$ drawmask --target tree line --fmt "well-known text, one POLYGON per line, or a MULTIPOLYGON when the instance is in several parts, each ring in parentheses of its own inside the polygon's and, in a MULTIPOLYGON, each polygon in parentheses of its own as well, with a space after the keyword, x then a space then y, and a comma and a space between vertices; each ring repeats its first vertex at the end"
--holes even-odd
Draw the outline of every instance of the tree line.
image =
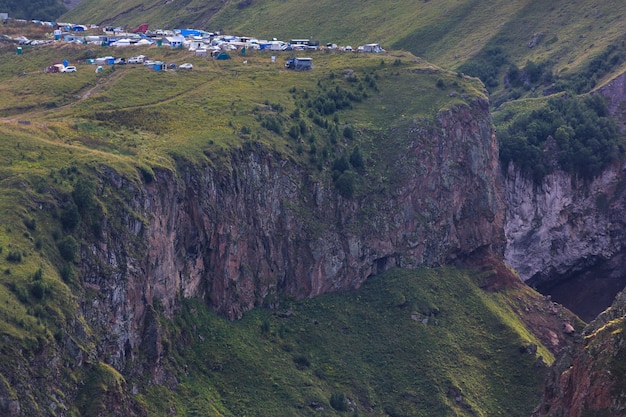
POLYGON ((557 169, 561 169, 573 175, 586 179, 590 179, 597 175, 624 150, 620 140, 620 136, 616 121, 609 117, 604 97, 599 95, 573 96, 563 94, 548 99, 544 105, 531 111, 510 115, 509 120, 505 121, 506 115, 496 122, 500 144, 500 159, 505 170, 511 161, 526 174, 539 183, 547 175, 557 169))

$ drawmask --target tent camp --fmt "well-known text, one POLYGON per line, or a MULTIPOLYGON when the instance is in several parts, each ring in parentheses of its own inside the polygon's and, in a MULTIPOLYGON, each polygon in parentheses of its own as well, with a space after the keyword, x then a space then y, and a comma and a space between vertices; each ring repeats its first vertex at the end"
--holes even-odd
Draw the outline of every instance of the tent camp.
POLYGON ((223 52, 219 52, 216 56, 215 59, 220 60, 227 60, 231 58, 231 57, 228 53, 221 51, 223 52))

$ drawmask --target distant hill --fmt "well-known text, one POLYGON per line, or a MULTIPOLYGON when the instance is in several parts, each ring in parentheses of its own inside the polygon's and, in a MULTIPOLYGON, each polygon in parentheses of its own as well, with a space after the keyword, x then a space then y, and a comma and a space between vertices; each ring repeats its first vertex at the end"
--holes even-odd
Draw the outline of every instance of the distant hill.
POLYGON ((450 0, 415 2, 404 0, 359 2, 352 0, 338 2, 330 0, 303 2, 292 0, 276 0, 208 1, 190 0, 164 3, 154 0, 131 0, 113 4, 100 0, 85 0, 65 15, 64 19, 88 23, 101 23, 132 26, 148 21, 153 27, 174 28, 190 27, 269 39, 275 37, 285 40, 305 37, 320 41, 353 45, 379 41, 386 49, 407 50, 445 68, 458 69, 473 75, 488 75, 491 91, 497 91, 505 86, 504 76, 511 65, 523 69, 529 61, 544 69, 549 68, 553 77, 562 77, 578 71, 594 57, 623 42, 626 31, 626 3, 619 0, 608 0, 590 5, 583 0, 545 2, 534 0, 514 0, 509 2, 472 0, 461 2, 450 0))
POLYGON ((32 20, 35 19, 53 21, 68 10, 61 1, 55 0, 31 0, 26 2, 21 0, 0 0, 0 13, 8 13, 11 18, 32 20))

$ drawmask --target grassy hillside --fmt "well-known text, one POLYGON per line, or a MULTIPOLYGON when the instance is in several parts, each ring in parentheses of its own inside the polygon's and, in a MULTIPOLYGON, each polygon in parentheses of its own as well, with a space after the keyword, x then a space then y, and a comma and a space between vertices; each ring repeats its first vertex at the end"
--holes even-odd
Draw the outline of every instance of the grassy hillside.
POLYGON ((609 0, 591 5, 583 0, 547 2, 535 0, 519 0, 503 3, 495 0, 483 1, 474 0, 461 2, 450 0, 415 2, 400 0, 385 2, 330 1, 308 2, 273 0, 235 1, 223 2, 212 1, 204 2, 191 0, 163 5, 156 1, 128 1, 111 4, 96 0, 86 0, 63 17, 69 20, 98 23, 124 24, 130 27, 147 21, 155 27, 175 28, 190 27, 270 39, 274 36, 284 40, 306 37, 323 42, 357 45, 376 41, 389 49, 407 50, 436 64, 449 68, 456 68, 496 46, 506 51, 512 63, 521 68, 530 60, 536 63, 549 63, 555 74, 562 75, 579 68, 610 45, 621 43, 626 27, 626 4, 618 0, 609 0))
POLYGON ((528 416, 537 401, 546 368, 536 366, 537 354, 549 362, 552 356, 542 347, 536 354, 528 354, 524 348, 537 342, 514 314, 510 302, 516 298, 526 303, 530 300, 527 290, 512 289, 499 293, 486 293, 476 287, 472 272, 444 268, 413 271, 395 270, 370 279, 360 290, 346 294, 325 295, 303 302, 287 302, 276 312, 260 309, 250 312, 240 321, 233 323, 207 313, 203 306, 192 300, 186 301, 181 317, 172 322, 162 321, 169 332, 165 345, 171 347, 165 368, 180 377, 175 393, 161 386, 153 386, 144 394, 152 415, 165 415, 164 410, 174 409, 181 415, 267 416, 288 415, 343 415, 347 410, 353 415, 470 416, 528 416))
MULTIPOLYGON (((187 2, 182 8, 180 3, 165 5, 154 2, 132 2, 116 3, 113 8, 97 0, 87 0, 66 15, 67 19, 112 24, 125 24, 129 27, 147 21, 155 27, 178 28, 190 27, 269 39, 276 37, 280 39, 307 38, 318 41, 323 45, 328 42, 355 46, 370 42, 380 42, 386 49, 407 51, 439 66, 480 78, 486 84, 494 112, 504 105, 522 99, 536 99, 564 92, 577 95, 588 93, 626 69, 626 2, 612 0, 590 5, 584 0, 548 2, 532 0, 517 0, 505 3, 496 1, 463 1, 445 0, 418 2, 399 0, 384 3, 345 1, 302 2, 278 0, 251 0, 227 2, 187 2)), ((528 174, 538 180, 547 172, 546 161, 538 161, 548 134, 554 136, 558 125, 541 131, 547 135, 538 139, 510 135, 502 138, 504 164, 513 159, 528 174)), ((586 177, 597 174, 617 153, 619 138, 616 132, 600 142, 610 142, 611 157, 602 157, 600 161, 590 161, 598 151, 592 146, 570 146, 566 153, 582 153, 589 156, 573 163, 575 169, 562 164, 567 171, 576 172, 579 166, 594 165, 590 172, 579 173, 586 177)), ((507 106, 507 115, 511 110, 522 106, 507 106)), ((578 143, 587 141, 578 137, 578 143)))
POLYGON ((93 66, 81 64, 85 58, 97 55, 88 46, 63 45, 59 47, 30 49, 0 65, 0 116, 13 123, 20 119, 41 123, 58 133, 64 144, 125 156, 152 164, 167 164, 171 155, 184 155, 193 160, 205 159, 207 154, 217 155, 221 149, 257 141, 295 158, 325 165, 343 152, 344 146, 338 141, 346 132, 375 131, 406 123, 409 117, 429 117, 442 109, 484 97, 484 90, 477 80, 441 70, 407 53, 379 55, 316 52, 312 54, 315 70, 303 73, 285 70, 281 59, 272 64, 268 53, 248 53, 245 57, 236 54, 228 62, 194 57, 185 51, 154 47, 118 50, 100 49, 96 53, 118 53, 126 56, 143 53, 154 59, 180 63, 188 61, 195 65, 192 71, 156 72, 141 66, 109 67, 101 74, 96 74, 93 66), (78 64, 78 72, 71 74, 47 74, 40 70, 50 63, 65 59, 78 64))
POLYGON ((8 13, 10 18, 19 19, 24 19, 29 20, 34 19, 54 21, 62 14, 67 12, 68 8, 61 1, 55 0, 34 0, 26 2, 15 0, 2 0, 0 3, 0 13, 8 13))

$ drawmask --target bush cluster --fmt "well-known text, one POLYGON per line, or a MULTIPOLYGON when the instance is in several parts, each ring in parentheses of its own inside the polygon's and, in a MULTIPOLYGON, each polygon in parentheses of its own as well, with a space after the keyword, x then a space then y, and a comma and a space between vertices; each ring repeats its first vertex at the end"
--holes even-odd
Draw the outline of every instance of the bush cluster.
POLYGON ((626 61, 626 36, 621 40, 609 45, 606 49, 594 57, 578 72, 569 74, 559 78, 553 72, 553 63, 548 61, 536 62, 530 60, 520 69, 510 58, 508 53, 501 46, 489 46, 459 67, 460 72, 480 78, 492 93, 500 84, 502 76, 504 81, 504 87, 509 90, 504 99, 518 99, 524 91, 529 91, 542 87, 545 94, 552 94, 565 91, 577 94, 587 93, 593 89, 602 77, 618 68, 626 61))
POLYGON ((626 59, 626 37, 624 37, 621 42, 611 44, 602 52, 593 58, 584 68, 581 72, 567 76, 562 79, 557 81, 554 86, 554 91, 569 91, 578 94, 586 93, 593 89, 596 85, 599 79, 622 65, 626 59))
POLYGON ((499 85, 498 76, 502 67, 509 63, 508 53, 500 46, 487 48, 476 57, 467 61, 459 67, 459 71, 472 76, 480 78, 487 87, 492 89, 499 85))
POLYGON ((550 98, 544 106, 531 112, 519 115, 504 129, 499 129, 500 147, 500 156, 502 165, 505 169, 511 161, 530 177, 539 182, 556 167, 587 180, 599 174, 602 169, 614 159, 619 145, 619 132, 615 121, 609 117, 604 98, 599 95, 580 97, 565 96, 550 98), (554 150, 547 149, 546 144, 549 137, 554 139, 554 150))
POLYGON ((344 393, 332 393, 329 402, 332 407, 333 408, 338 411, 347 411, 347 402, 346 397, 344 393))

